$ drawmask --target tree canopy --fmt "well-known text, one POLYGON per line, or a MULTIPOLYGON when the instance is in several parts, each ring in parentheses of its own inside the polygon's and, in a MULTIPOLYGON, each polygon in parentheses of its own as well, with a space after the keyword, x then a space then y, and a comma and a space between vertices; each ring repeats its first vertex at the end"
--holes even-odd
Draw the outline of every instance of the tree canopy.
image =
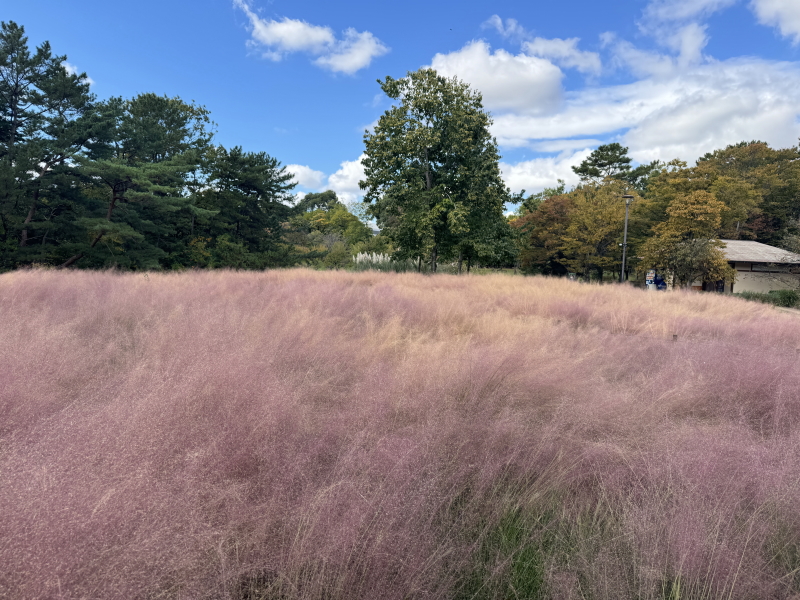
POLYGON ((456 258, 460 263, 465 257, 485 255, 493 250, 496 242, 510 235, 502 212, 510 194, 500 176, 498 147, 488 131, 492 120, 483 108, 480 94, 455 78, 449 79, 441 76, 431 69, 420 69, 400 79, 388 77, 380 83, 382 91, 397 103, 381 116, 374 130, 365 134, 365 179, 359 183, 365 192, 364 199, 382 231, 392 241, 398 258, 427 258, 434 272, 440 258, 456 258))
POLYGON ((216 127, 206 106, 147 91, 132 98, 95 98, 85 75, 67 72, 64 55, 55 54, 47 42, 31 49, 22 26, 0 22, 0 271, 32 265, 83 268, 162 269, 203 268, 261 268, 300 265, 327 268, 348 267, 357 253, 391 254, 398 262, 435 272, 442 262, 461 273, 462 265, 518 265, 524 272, 557 275, 573 272, 601 281, 620 268, 625 194, 635 195, 629 216, 629 265, 670 270, 680 282, 730 277, 719 239, 750 239, 800 251, 800 148, 773 149, 763 141, 744 141, 706 154, 690 166, 679 159, 635 164, 625 147, 616 142, 600 145, 574 169, 581 182, 570 190, 563 180, 533 195, 511 194, 500 175, 498 145, 489 132, 492 121, 479 92, 456 78, 446 78, 427 68, 378 81, 382 90, 394 103, 364 137, 364 203, 345 205, 332 189, 295 196, 295 177, 271 154, 215 144, 216 127), (507 203, 519 204, 515 214, 504 216, 507 203))

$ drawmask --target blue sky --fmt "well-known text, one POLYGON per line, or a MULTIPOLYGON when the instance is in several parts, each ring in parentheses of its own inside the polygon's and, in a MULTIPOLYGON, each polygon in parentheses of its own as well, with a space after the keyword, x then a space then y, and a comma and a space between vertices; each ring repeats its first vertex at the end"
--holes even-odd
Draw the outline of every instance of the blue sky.
POLYGON ((271 153, 297 175, 299 192, 334 189, 347 201, 357 200, 363 133, 389 105, 375 80, 431 65, 448 76, 456 75, 484 93, 484 103, 494 117, 493 133, 500 144, 503 174, 512 191, 536 192, 560 179, 575 183, 571 169, 599 144, 617 141, 627 146, 636 162, 680 158, 691 162, 703 153, 742 140, 761 139, 779 148, 796 145, 800 136, 800 0, 579 0, 475 3, 410 0, 398 4, 357 0, 344 3, 314 0, 140 0, 134 4, 92 0, 29 0, 5 3, 0 18, 22 24, 33 45, 49 39, 55 53, 68 55, 68 64, 91 77, 93 92, 101 98, 151 92, 193 100, 211 110, 220 144, 271 153))

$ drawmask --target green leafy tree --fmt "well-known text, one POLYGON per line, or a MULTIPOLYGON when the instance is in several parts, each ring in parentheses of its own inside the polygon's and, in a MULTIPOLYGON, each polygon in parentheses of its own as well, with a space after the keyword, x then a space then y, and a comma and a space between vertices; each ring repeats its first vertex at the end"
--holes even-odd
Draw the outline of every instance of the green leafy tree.
POLYGON ((642 164, 626 172, 621 178, 626 181, 641 195, 646 195, 653 178, 656 176, 665 168, 666 164, 658 159, 649 163, 642 164))
POLYGON ((75 224, 84 233, 72 242, 61 244, 60 252, 73 251, 60 266, 69 267, 82 260, 88 266, 114 265, 129 268, 152 269, 168 265, 179 238, 189 231, 180 231, 181 214, 186 222, 198 214, 208 217, 215 213, 197 206, 193 197, 187 193, 186 182, 187 173, 197 166, 200 154, 208 140, 207 135, 195 136, 197 130, 203 128, 205 110, 183 102, 176 98, 171 99, 145 94, 128 101, 115 97, 98 107, 102 123, 97 136, 86 153, 75 158, 79 174, 86 183, 85 198, 81 213, 76 215, 75 224), (182 122, 176 117, 179 112, 183 114, 182 122))
POLYGON ((385 244, 381 245, 381 236, 374 236, 371 229, 350 211, 349 207, 340 202, 335 192, 331 190, 319 193, 306 195, 296 206, 296 214, 289 221, 290 232, 286 234, 302 255, 301 261, 330 268, 342 268, 349 264, 353 255, 361 251, 380 252, 385 250, 385 244))
POLYGON ((714 176, 725 177, 733 184, 715 195, 729 207, 728 213, 724 214, 722 227, 726 229, 725 237, 757 239, 765 243, 783 245, 780 240, 790 233, 791 223, 800 218, 800 204, 796 201, 800 194, 800 148, 773 149, 761 141, 739 142, 708 154, 698 160, 696 170, 715 181, 714 176))
POLYGON ((399 259, 428 257, 433 272, 441 257, 456 257, 487 243, 496 232, 509 231, 504 225, 503 209, 509 193, 500 176, 496 143, 489 133, 490 117, 483 109, 480 95, 458 80, 444 78, 431 69, 421 69, 400 79, 387 78, 380 83, 382 91, 398 103, 381 116, 373 132, 365 134, 365 179, 359 183, 365 191, 364 201, 371 204, 369 212, 396 249, 395 255, 399 259))

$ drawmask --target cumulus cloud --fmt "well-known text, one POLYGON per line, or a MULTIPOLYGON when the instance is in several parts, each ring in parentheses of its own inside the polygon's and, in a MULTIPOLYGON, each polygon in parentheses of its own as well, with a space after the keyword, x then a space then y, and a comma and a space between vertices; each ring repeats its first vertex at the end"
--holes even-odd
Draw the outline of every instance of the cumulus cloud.
POLYGON ((562 92, 561 82, 564 73, 548 60, 524 54, 515 55, 501 49, 493 52, 485 41, 473 41, 457 51, 446 54, 435 54, 431 66, 441 74, 449 77, 456 76, 482 93, 485 107, 494 111, 515 111, 533 114, 550 114, 561 104, 562 92))
POLYGON ((325 175, 323 172, 314 170, 308 166, 295 164, 286 165, 287 171, 293 174, 296 182, 301 186, 312 189, 317 189, 321 187, 325 179, 325 175))
POLYGON ((350 74, 368 66, 373 58, 380 56, 388 52, 388 48, 384 45, 370 32, 358 32, 350 27, 345 33, 344 39, 336 42, 328 53, 315 60, 315 64, 325 67, 335 72, 342 72, 350 74))
POLYGON ((504 38, 522 43, 522 47, 526 54, 547 59, 561 67, 568 68, 575 68, 581 72, 593 75, 599 74, 601 70, 601 62, 599 54, 592 52, 582 51, 578 49, 579 38, 562 39, 558 38, 549 39, 538 37, 533 37, 519 22, 512 18, 503 19, 495 13, 481 27, 495 30, 504 38))
POLYGON ((365 179, 364 167, 361 161, 366 156, 362 154, 358 159, 351 161, 345 161, 341 163, 339 169, 328 177, 328 188, 334 190, 341 201, 347 204, 360 200, 363 195, 363 191, 359 187, 359 181, 365 179))
POLYGON ((756 15, 760 23, 770 26, 777 27, 783 36, 792 38, 794 44, 800 44, 800 2, 797 0, 752 0, 751 7, 756 15))
POLYGON ((345 30, 343 39, 339 39, 329 27, 310 24, 304 21, 285 17, 279 20, 261 18, 251 7, 247 0, 233 0, 234 4, 244 12, 250 22, 251 38, 248 43, 253 47, 261 49, 263 56, 275 61, 281 60, 287 53, 304 52, 317 57, 314 63, 331 71, 352 74, 370 65, 372 59, 387 53, 389 49, 370 32, 358 32, 352 28, 345 30))
POLYGON ((763 139, 778 147, 793 146, 800 134, 800 107, 796 102, 796 90, 800 88, 800 69, 796 65, 749 59, 738 59, 701 65, 663 77, 649 77, 631 84, 583 90, 572 94, 557 114, 546 116, 517 114, 496 116, 492 131, 501 145, 537 148, 538 144, 554 144, 553 140, 586 136, 600 138, 615 136, 631 148, 631 155, 640 162, 678 157, 690 161, 711 150, 744 140, 763 139))
POLYGON ((574 68, 581 72, 598 76, 601 70, 601 62, 599 54, 593 52, 581 51, 577 47, 580 38, 561 39, 557 38, 551 39, 537 37, 532 40, 523 44, 523 48, 527 54, 549 59, 560 66, 566 68, 574 68))
POLYGON ((579 181, 579 177, 573 172, 571 167, 581 163, 591 152, 590 148, 575 152, 566 152, 554 157, 544 157, 520 162, 515 164, 501 163, 500 167, 504 181, 514 194, 524 190, 528 193, 537 193, 548 187, 557 187, 559 179, 565 181, 568 186, 576 185, 579 181))

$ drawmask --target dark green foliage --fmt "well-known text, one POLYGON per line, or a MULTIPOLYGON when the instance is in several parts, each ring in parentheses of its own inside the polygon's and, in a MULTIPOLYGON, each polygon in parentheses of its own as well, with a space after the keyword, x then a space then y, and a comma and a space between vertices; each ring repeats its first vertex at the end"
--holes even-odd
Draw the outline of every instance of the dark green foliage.
POLYGON ((498 240, 508 239, 507 247, 511 248, 510 231, 503 215, 504 205, 511 197, 500 176, 497 146, 489 131, 491 120, 483 108, 480 94, 456 79, 444 78, 431 69, 421 69, 401 79, 388 78, 379 82, 383 91, 399 103, 383 114, 373 132, 365 134, 365 180, 360 182, 369 211, 395 248, 395 259, 418 259, 425 257, 434 272, 440 259, 449 258, 462 262, 471 258, 485 257, 500 261, 498 240))
POLYGON ((70 187, 70 162, 92 136, 94 125, 92 97, 84 74, 70 75, 62 65, 67 57, 53 55, 48 42, 44 43, 31 53, 22 27, 13 22, 0 24, 0 269, 47 257, 46 245, 56 239, 53 231, 62 221, 64 212, 70 209, 76 197, 68 190, 63 197, 53 189, 70 187))
POLYGON ((266 154, 211 146, 214 125, 206 108, 175 98, 146 93, 129 100, 114 98, 96 103, 84 74, 70 75, 62 65, 66 57, 53 55, 47 42, 31 53, 22 26, 3 22, 0 34, 0 271, 32 263, 64 267, 150 269, 220 266, 252 268, 290 264, 295 260, 282 238, 284 225, 291 213, 293 181, 277 160, 266 154))
POLYGON ((628 182, 640 194, 646 194, 651 180, 662 171, 665 165, 662 161, 655 160, 649 163, 642 164, 624 173, 620 178, 628 182))
MULTIPOLYGON (((219 215, 211 219, 204 219, 205 224, 194 227, 198 233, 217 239, 226 236, 224 243, 239 244, 250 256, 248 260, 250 266, 266 266, 285 252, 282 246, 283 223, 287 221, 292 211, 293 196, 291 192, 295 185, 292 181, 292 175, 274 158, 265 153, 249 153, 236 146, 229 151, 222 147, 211 149, 208 158, 208 188, 198 194, 198 206, 219 215)), ((219 264, 215 266, 234 266, 219 264)))
POLYGON ((628 148, 621 146, 618 142, 605 145, 601 145, 595 150, 577 167, 572 167, 573 171, 586 181, 602 182, 606 178, 614 178, 623 179, 631 170, 630 164, 632 160, 627 154, 628 148))
POLYGON ((800 293, 795 290, 774 290, 767 293, 749 292, 742 292, 735 295, 744 299, 754 301, 771 304, 782 307, 792 308, 797 306, 800 301, 800 293))

